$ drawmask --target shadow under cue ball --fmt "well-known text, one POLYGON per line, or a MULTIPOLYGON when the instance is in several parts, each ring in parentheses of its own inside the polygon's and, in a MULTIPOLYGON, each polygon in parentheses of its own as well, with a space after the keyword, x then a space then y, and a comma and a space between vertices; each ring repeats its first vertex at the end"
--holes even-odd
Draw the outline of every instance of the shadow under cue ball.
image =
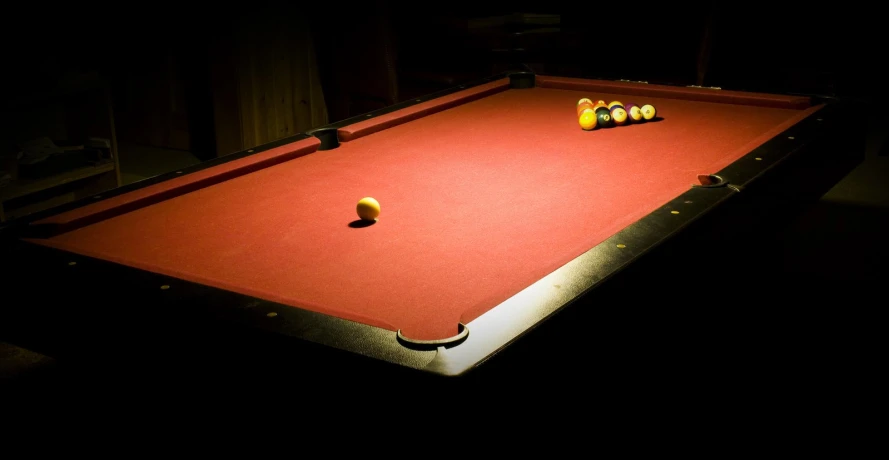
POLYGON ((379 202, 375 199, 371 197, 364 197, 357 203, 357 213, 361 220, 370 221, 375 221, 380 214, 381 210, 379 202))

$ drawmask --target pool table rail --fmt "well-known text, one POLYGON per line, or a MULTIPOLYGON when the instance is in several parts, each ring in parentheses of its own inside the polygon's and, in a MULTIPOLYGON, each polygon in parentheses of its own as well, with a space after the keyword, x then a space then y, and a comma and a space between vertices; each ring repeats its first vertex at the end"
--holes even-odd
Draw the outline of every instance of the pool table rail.
MULTIPOLYGON (((220 289, 34 244, 20 237, 39 237, 108 216, 89 212, 87 220, 61 219, 126 194, 183 181, 184 185, 169 193, 182 193, 212 184, 215 179, 191 180, 212 168, 227 168, 231 175, 242 174, 343 142, 453 106, 469 88, 467 101, 503 90, 537 84, 611 88, 612 82, 589 82, 553 77, 540 77, 524 72, 490 77, 472 85, 464 85, 191 167, 139 182, 5 224, 0 230, 0 245, 5 261, 16 268, 7 276, 20 294, 0 310, 0 328, 6 337, 51 354, 81 354, 114 344, 149 355, 162 349, 174 354, 177 346, 166 347, 145 339, 169 328, 181 334, 169 334, 170 343, 204 346, 213 340, 226 341, 292 361, 299 367, 357 373, 382 366, 395 375, 443 377, 484 375, 484 364, 499 356, 510 363, 514 343, 542 343, 556 316, 563 327, 575 315, 588 315, 596 308, 600 289, 620 279, 631 265, 657 264, 658 255, 686 251, 693 258, 707 254, 708 235, 720 234, 720 238, 742 237, 750 229, 783 215, 789 207, 816 198, 863 159, 863 129, 848 117, 842 102, 832 101, 723 169, 695 181, 690 177, 688 190, 465 325, 466 333, 456 343, 427 348, 405 347, 395 332, 220 289), (88 299, 89 305, 77 307, 70 299, 88 299), (274 352, 259 343, 275 343, 274 352)), ((753 102, 799 109, 817 102, 804 97, 747 95, 753 102)), ((669 92, 703 98, 726 97, 719 90, 637 86, 641 92, 669 92)), ((584 324, 580 321, 564 330, 583 335, 584 324)), ((109 212, 125 212, 132 208, 108 206, 109 212)), ((730 95, 729 100, 738 103, 743 95, 730 95)), ((613 82, 626 89, 628 82, 613 82)))

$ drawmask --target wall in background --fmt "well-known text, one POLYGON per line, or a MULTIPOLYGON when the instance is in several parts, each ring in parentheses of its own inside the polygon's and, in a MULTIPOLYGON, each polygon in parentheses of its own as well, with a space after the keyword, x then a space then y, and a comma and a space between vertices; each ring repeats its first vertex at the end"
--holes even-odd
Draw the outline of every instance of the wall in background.
POLYGON ((18 19, 2 30, 5 58, 11 71, 3 90, 10 95, 25 88, 49 88, 65 71, 97 70, 113 80, 117 127, 121 141, 188 150, 205 159, 268 142, 434 90, 497 68, 493 61, 503 56, 490 50, 504 43, 524 44, 510 28, 468 29, 465 19, 491 17, 519 12, 559 15, 560 22, 535 44, 540 68, 590 77, 623 78, 689 84, 702 83, 702 50, 709 50, 704 63, 703 85, 771 91, 830 91, 865 98, 885 98, 887 92, 879 67, 882 48, 876 10, 849 2, 825 10, 780 8, 769 2, 721 2, 703 1, 637 6, 624 3, 587 5, 564 1, 536 2, 452 2, 440 12, 378 0, 342 7, 330 4, 301 5, 290 2, 255 2, 215 6, 192 13, 161 2, 134 15, 122 5, 58 5, 53 9, 16 5, 18 19))
POLYGON ((225 154, 277 140, 327 124, 328 112, 317 63, 313 38, 308 15, 292 6, 278 6, 252 11, 239 17, 235 27, 216 34, 210 49, 210 84, 212 91, 217 154, 225 154))
MULTIPOLYGON (((7 94, 21 93, 23 87, 49 89, 67 72, 98 72, 112 84, 116 121, 121 143, 189 151, 204 160, 279 139, 326 123, 328 118, 315 58, 309 12, 294 4, 255 3, 217 6, 192 12, 161 2, 133 13, 119 5, 41 8, 22 6, 18 17, 22 19, 1 32, 12 77, 3 88, 7 94)), ((53 128, 64 133, 64 125, 53 128)))

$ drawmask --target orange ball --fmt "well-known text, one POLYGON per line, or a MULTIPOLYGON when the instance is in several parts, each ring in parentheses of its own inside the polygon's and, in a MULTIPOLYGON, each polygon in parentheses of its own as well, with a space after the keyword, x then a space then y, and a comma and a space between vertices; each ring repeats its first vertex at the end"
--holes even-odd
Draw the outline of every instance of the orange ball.
POLYGON ((598 112, 599 109, 602 108, 609 110, 608 105, 601 101, 599 102, 597 102, 593 107, 594 112, 598 112))
POLYGON ((587 109, 582 112, 579 118, 579 123, 582 129, 587 131, 592 130, 597 126, 597 118, 595 112, 591 109, 587 109))
POLYGON ((587 102, 581 102, 581 103, 577 105, 577 115, 578 117, 582 114, 584 110, 593 108, 593 103, 589 101, 585 101, 587 102))
POLYGON ((592 104, 592 101, 588 98, 581 98, 577 103, 578 106, 583 103, 586 102, 592 104))

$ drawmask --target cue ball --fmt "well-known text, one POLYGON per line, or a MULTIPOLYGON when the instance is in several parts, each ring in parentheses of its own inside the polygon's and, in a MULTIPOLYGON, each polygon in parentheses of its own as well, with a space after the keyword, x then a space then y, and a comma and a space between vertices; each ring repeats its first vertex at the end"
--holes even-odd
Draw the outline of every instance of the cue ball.
POLYGON ((357 207, 357 214, 362 220, 369 221, 374 221, 379 215, 381 210, 379 202, 375 199, 371 197, 366 197, 359 200, 357 207))

